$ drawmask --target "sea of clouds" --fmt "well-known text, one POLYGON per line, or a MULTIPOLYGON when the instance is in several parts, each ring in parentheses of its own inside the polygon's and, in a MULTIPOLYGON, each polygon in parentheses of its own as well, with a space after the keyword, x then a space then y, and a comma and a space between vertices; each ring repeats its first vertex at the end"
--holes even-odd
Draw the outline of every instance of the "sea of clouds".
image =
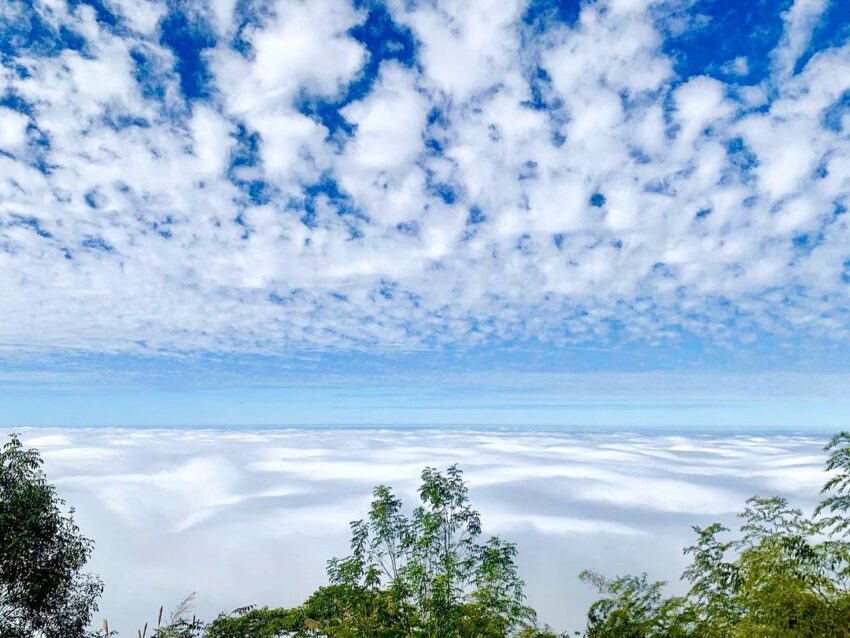
POLYGON ((193 429, 24 429, 24 443, 41 449, 49 477, 76 511, 82 531, 97 541, 91 566, 107 583, 98 618, 105 617, 126 636, 154 616, 159 605, 173 606, 191 592, 197 592, 196 611, 205 619, 246 604, 295 605, 323 582, 326 559, 347 553, 348 522, 366 514, 373 485, 390 484, 412 507, 421 468, 459 463, 469 483, 472 502, 481 512, 486 533, 496 533, 518 543, 520 569, 527 582, 528 602, 539 610, 541 619, 562 630, 578 628, 593 592, 575 578, 582 568, 595 568, 607 574, 648 572, 652 577, 676 580, 686 563, 680 549, 692 540, 691 525, 719 520, 733 524, 747 496, 781 494, 803 507, 812 507, 824 478, 822 438, 809 435, 729 435, 600 433, 514 430, 350 429, 205 430, 193 429))

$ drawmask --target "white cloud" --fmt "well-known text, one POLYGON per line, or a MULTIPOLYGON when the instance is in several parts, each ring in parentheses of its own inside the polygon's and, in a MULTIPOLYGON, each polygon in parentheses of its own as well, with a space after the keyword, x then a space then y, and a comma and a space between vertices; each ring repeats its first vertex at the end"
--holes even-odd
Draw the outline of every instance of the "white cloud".
POLYGON ((778 72, 787 76, 791 74, 797 61, 810 41, 812 33, 823 13, 829 4, 830 0, 795 0, 792 5, 783 15, 785 26, 782 41, 775 52, 774 59, 778 72))
MULTIPOLYGON (((516 0, 488 0, 476 2, 437 2, 433 4, 407 5, 409 13, 397 8, 395 13, 406 23, 411 25, 421 43, 421 53, 426 81, 438 90, 461 102, 502 82, 505 74, 519 63, 516 54, 518 36, 515 23, 521 11, 521 4, 516 0)), ((394 2, 398 6, 404 3, 394 2)))
POLYGON ((326 128, 297 111, 293 102, 300 90, 316 96, 333 97, 357 74, 364 60, 364 51, 359 43, 344 33, 363 19, 347 2, 335 2, 277 3, 275 18, 262 28, 250 31, 249 40, 254 52, 250 60, 222 44, 209 57, 227 113, 240 119, 261 136, 263 143, 260 151, 270 179, 284 187, 305 180, 315 179, 320 171, 327 166, 329 151, 324 144, 326 128))
POLYGON ((720 82, 700 75, 677 88, 674 94, 674 98, 677 108, 677 118, 682 128, 678 138, 683 142, 691 142, 705 130, 709 125, 718 120, 722 121, 726 117, 733 111, 732 107, 724 98, 724 88, 720 82))
POLYGON ((746 76, 749 72, 749 62, 746 56, 739 56, 725 63, 721 68, 724 72, 740 76, 746 76))
MULTIPOLYGON (((424 97, 417 91, 412 74, 395 64, 384 65, 376 87, 369 95, 367 100, 353 103, 342 111, 343 116, 357 128, 349 149, 353 162, 368 170, 393 173, 398 169, 407 167, 422 149, 422 129, 425 122, 427 103, 424 97)), ((358 186, 352 180, 352 190, 358 186)))
POLYGON ((648 2, 602 2, 583 5, 577 24, 530 35, 520 2, 390 4, 395 21, 410 28, 419 48, 411 65, 384 60, 369 92, 348 103, 337 115, 354 129, 350 139, 331 122, 298 109, 303 100, 335 102, 361 77, 370 53, 349 32, 367 17, 346 2, 279 2, 242 29, 243 53, 230 48, 238 12, 229 1, 196 8, 218 35, 218 43, 198 55, 209 71, 207 100, 188 104, 181 97, 176 55, 159 42, 160 2, 141 12, 134 1, 111 2, 134 29, 116 34, 97 22, 91 8, 52 3, 51 23, 85 35, 86 49, 39 57, 23 50, 16 60, 27 73, 7 71, 2 82, 31 106, 32 117, 3 108, 0 114, 0 242, 1 347, 7 350, 68 349, 120 351, 162 348, 280 352, 299 348, 380 347, 414 349, 430 344, 537 339, 556 343, 607 342, 613 317, 621 327, 617 339, 650 341, 679 332, 722 341, 794 334, 847 339, 850 288, 844 283, 850 227, 834 210, 850 194, 847 114, 823 120, 850 85, 850 48, 834 48, 815 55, 798 75, 781 72, 799 58, 823 3, 798 1, 785 16, 785 35, 774 56, 776 71, 762 86, 743 88, 701 76, 679 83, 648 2), (266 200, 251 202, 246 194, 250 182, 264 185, 266 200), (325 188, 305 207, 305 191, 324 179, 325 188))
POLYGON ((29 123, 28 118, 24 115, 6 108, 0 107, 0 148, 12 153, 18 150, 26 143, 26 129, 29 123))
MULTIPOLYGON (((162 0, 110 0, 106 5, 112 8, 136 30, 146 35, 153 34, 158 23, 167 12, 165 4, 162 0)), ((216 7, 224 4, 227 0, 220 0, 216 3, 216 7)), ((218 8, 215 13, 218 14, 218 8)))

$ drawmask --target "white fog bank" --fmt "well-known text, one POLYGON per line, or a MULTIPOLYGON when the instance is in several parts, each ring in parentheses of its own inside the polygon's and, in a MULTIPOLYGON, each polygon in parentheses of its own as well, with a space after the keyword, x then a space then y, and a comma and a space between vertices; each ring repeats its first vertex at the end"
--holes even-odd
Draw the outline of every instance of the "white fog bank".
POLYGON ((518 544, 521 571, 527 583, 528 602, 539 611, 541 619, 560 630, 579 628, 593 592, 576 580, 579 570, 590 567, 610 574, 647 571, 651 577, 676 580, 686 563, 680 549, 692 540, 690 525, 719 520, 731 523, 749 495, 782 494, 804 508, 814 504, 823 480, 823 436, 754 435, 584 434, 560 432, 497 431, 288 429, 284 430, 204 430, 72 429, 24 429, 24 442, 41 450, 49 478, 75 509, 82 531, 97 542, 91 566, 107 584, 96 623, 103 617, 128 637, 163 605, 172 607, 189 592, 197 592, 197 614, 205 619, 246 604, 295 606, 324 581, 325 560, 346 553, 348 522, 365 514, 373 485, 391 484, 409 505, 414 503, 419 472, 427 465, 443 468, 457 462, 464 469, 473 505, 481 511, 486 533, 497 533, 518 544))

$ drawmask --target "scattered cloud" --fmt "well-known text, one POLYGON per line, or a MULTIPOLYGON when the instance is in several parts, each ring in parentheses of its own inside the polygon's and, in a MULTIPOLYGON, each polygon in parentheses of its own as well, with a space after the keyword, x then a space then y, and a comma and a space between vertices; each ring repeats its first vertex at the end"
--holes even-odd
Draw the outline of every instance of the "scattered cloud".
POLYGON ((578 2, 573 10, 537 0, 466 4, 398 2, 149 2, 13 2, 0 8, 0 286, 3 308, 0 343, 5 351, 68 350, 123 352, 190 350, 282 352, 296 348, 386 348, 412 350, 440 345, 542 341, 555 344, 645 342, 682 336, 742 343, 765 338, 824 337, 837 343, 847 339, 850 285, 848 207, 850 53, 837 0, 803 0, 703 14, 683 0, 578 2), (723 30, 723 46, 709 46, 723 30))

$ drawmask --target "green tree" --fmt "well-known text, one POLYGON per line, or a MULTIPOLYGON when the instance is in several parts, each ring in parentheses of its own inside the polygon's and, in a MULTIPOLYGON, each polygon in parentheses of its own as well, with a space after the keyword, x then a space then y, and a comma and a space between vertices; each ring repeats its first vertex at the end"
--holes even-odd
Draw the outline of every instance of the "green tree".
POLYGON ((739 543, 739 567, 738 598, 745 612, 737 628, 736 635, 793 636, 829 637, 850 635, 849 600, 839 577, 848 567, 848 549, 845 543, 823 540, 824 525, 804 516, 800 510, 789 506, 786 500, 778 497, 766 498, 753 497, 747 502, 748 506, 741 516, 746 522, 741 528, 742 537, 739 543))
POLYGON ((255 608, 250 606, 238 609, 229 614, 222 614, 210 624, 207 630, 207 638, 277 638, 281 636, 299 636, 299 632, 306 631, 305 622, 306 618, 300 608, 290 609, 255 608))
POLYGON ((806 517, 800 510, 789 506, 785 499, 752 497, 740 516, 742 522, 736 535, 718 523, 703 528, 695 527, 696 543, 684 550, 692 559, 682 578, 690 587, 685 597, 668 597, 663 594, 663 583, 646 581, 646 577, 625 576, 610 581, 592 572, 583 572, 583 579, 595 585, 605 596, 591 605, 585 635, 589 638, 676 638, 688 636, 699 638, 850 638, 850 593, 847 588, 850 577, 850 548, 844 541, 831 539, 824 532, 831 523, 806 517))
POLYGON ((807 517, 798 509, 790 507, 785 499, 753 497, 747 501, 747 508, 739 515, 743 520, 738 537, 721 543, 716 536, 725 530, 717 525, 698 531, 699 542, 685 551, 695 557, 685 576, 692 584, 689 594, 691 606, 698 618, 698 635, 708 636, 825 637, 850 636, 850 599, 845 585, 850 555, 847 544, 827 539, 824 534, 824 524, 807 517))
POLYGON ((482 542, 480 515, 469 503, 468 491, 460 470, 454 465, 444 473, 426 467, 419 490, 420 505, 407 515, 400 499, 386 486, 375 487, 368 517, 351 523, 350 555, 328 561, 329 586, 320 588, 302 606, 292 609, 244 609, 217 619, 208 627, 208 638, 262 638, 324 636, 335 638, 504 638, 513 634, 525 638, 556 638, 553 633, 535 628, 535 613, 524 604, 524 585, 517 572, 515 546, 494 536, 482 542))
POLYGON ((696 622, 707 638, 729 636, 743 613, 736 596, 740 578, 739 567, 734 555, 736 547, 736 541, 720 538, 731 530, 718 523, 714 523, 704 528, 693 526, 697 539, 695 544, 684 549, 684 554, 693 556, 691 563, 686 569, 682 577, 691 584, 687 599, 696 616, 696 622))
POLYGON ((422 473, 419 491, 420 503, 409 518, 403 514, 401 501, 385 486, 376 487, 368 518, 352 523, 351 555, 343 559, 332 559, 329 563, 329 575, 332 582, 372 591, 385 590, 394 600, 400 623, 407 635, 439 638, 458 635, 461 627, 470 624, 470 614, 475 617, 482 635, 504 636, 534 622, 534 612, 524 604, 524 584, 517 574, 515 546, 496 537, 481 542, 482 533, 480 515, 469 503, 468 490, 459 468, 454 464, 443 473, 428 467, 422 473))
POLYGON ((586 638, 682 638, 693 635, 690 618, 686 611, 686 599, 679 597, 666 597, 663 592, 666 583, 662 581, 649 581, 645 573, 640 576, 625 576, 609 579, 593 571, 585 570, 580 575, 580 579, 594 586, 603 597, 593 603, 589 609, 585 634, 586 638))
POLYGON ((93 542, 82 536, 73 518, 73 508, 65 512, 65 502, 56 495, 54 487, 48 483, 42 468, 42 459, 36 450, 25 449, 17 436, 13 434, 0 452, 0 575, 0 635, 4 638, 72 638, 83 636, 102 592, 102 584, 98 578, 82 572, 93 548, 93 542))
POLYGON ((833 536, 846 535, 850 532, 850 432, 842 431, 831 438, 824 448, 829 454, 826 464, 826 471, 832 473, 820 492, 827 495, 817 507, 815 511, 816 516, 824 517, 824 521, 833 536))
POLYGON ((330 636, 334 638, 351 638, 356 637, 391 638, 405 635, 393 598, 388 592, 367 590, 346 585, 330 585, 318 589, 300 606, 292 609, 244 608, 227 615, 222 615, 210 624, 207 630, 207 638, 305 638, 319 636, 330 636))

